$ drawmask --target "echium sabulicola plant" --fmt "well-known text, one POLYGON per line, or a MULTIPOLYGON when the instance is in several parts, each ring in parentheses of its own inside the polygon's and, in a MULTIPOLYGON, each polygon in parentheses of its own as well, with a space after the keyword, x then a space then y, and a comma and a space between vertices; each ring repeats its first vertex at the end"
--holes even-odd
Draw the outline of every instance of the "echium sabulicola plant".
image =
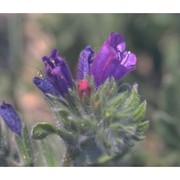
POLYGON ((42 122, 35 125, 32 132, 33 139, 42 139, 51 134, 56 134, 62 138, 66 146, 66 155, 63 164, 65 166, 81 166, 106 165, 106 162, 110 162, 118 158, 136 141, 144 138, 144 134, 148 128, 149 122, 144 120, 146 108, 146 102, 141 102, 138 92, 137 85, 121 84, 120 80, 130 72, 136 69, 136 55, 126 50, 126 44, 122 35, 117 33, 112 32, 99 50, 96 55, 90 46, 86 46, 84 50, 80 53, 78 64, 77 77, 75 81, 72 78, 70 71, 66 62, 63 58, 58 55, 58 51, 54 49, 49 56, 42 57, 42 60, 45 66, 44 78, 34 77, 33 82, 44 94, 56 116, 57 122, 57 127, 46 122, 42 122))

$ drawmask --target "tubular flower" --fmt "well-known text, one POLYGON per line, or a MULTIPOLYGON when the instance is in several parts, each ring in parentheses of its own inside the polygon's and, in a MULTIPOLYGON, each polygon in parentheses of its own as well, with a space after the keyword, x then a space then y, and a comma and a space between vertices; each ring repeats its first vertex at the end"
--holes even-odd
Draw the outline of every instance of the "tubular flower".
POLYGON ((58 52, 55 48, 51 53, 50 56, 45 56, 42 58, 43 62, 44 63, 46 68, 46 73, 45 71, 46 76, 45 78, 49 81, 60 95, 64 97, 64 95, 68 92, 68 88, 72 88, 73 86, 71 75, 70 71, 69 70, 68 66, 65 61, 62 57, 58 56, 58 52))
POLYGON ((89 76, 90 70, 90 66, 92 62, 92 57, 94 53, 94 52, 91 48, 90 46, 86 46, 84 50, 80 53, 80 55, 78 63, 77 79, 78 80, 86 79, 85 78, 86 75, 89 76))
POLYGON ((105 82, 106 79, 110 77, 114 77, 115 80, 118 81, 122 78, 128 73, 136 68, 136 55, 130 52, 125 50, 126 46, 126 44, 122 35, 117 33, 112 32, 102 46, 93 60, 92 66, 90 72, 94 79, 96 87, 98 87, 105 82))
POLYGON ((16 133, 20 136, 21 136, 22 124, 21 120, 14 108, 13 106, 4 102, 0 105, 0 114, 2 117, 7 126, 11 129, 11 131, 16 133))
POLYGON ((38 77, 34 77, 33 80, 33 82, 45 95, 50 94, 56 96, 58 96, 59 95, 55 88, 53 86, 46 78, 42 79, 38 77))

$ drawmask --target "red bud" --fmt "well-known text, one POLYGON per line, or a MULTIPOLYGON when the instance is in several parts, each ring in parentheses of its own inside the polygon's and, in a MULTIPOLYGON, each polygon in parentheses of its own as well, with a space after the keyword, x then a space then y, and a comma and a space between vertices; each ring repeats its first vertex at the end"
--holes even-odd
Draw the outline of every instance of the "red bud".
POLYGON ((91 93, 91 88, 87 80, 83 79, 84 80, 80 80, 78 83, 78 94, 80 98, 80 100, 82 100, 83 94, 84 92, 90 99, 91 93))

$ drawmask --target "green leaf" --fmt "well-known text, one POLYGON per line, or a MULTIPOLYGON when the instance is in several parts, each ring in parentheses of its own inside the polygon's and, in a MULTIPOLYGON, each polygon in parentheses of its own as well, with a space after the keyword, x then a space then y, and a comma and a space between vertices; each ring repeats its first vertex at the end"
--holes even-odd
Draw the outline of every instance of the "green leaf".
POLYGON ((143 120, 144 117, 146 112, 146 101, 144 101, 144 102, 140 104, 136 110, 135 110, 133 118, 133 122, 139 121, 143 120))
POLYGON ((54 134, 58 134, 58 129, 50 124, 46 122, 42 122, 37 124, 36 124, 33 129, 32 132, 32 137, 35 139, 44 139, 47 135, 54 134))
POLYGON ((148 130, 149 128, 149 121, 145 121, 145 122, 140 123, 137 128, 138 130, 144 132, 148 130))
POLYGON ((130 95, 126 100, 124 104, 124 108, 128 107, 132 107, 136 108, 136 107, 139 103, 140 98, 139 100, 138 87, 138 85, 136 84, 134 85, 133 86, 133 87, 130 93, 130 95))
POLYGON ((116 95, 117 96, 113 98, 109 101, 108 106, 110 107, 114 107, 115 109, 118 105, 118 108, 122 103, 120 102, 124 102, 127 97, 127 92, 122 92, 124 93, 120 93, 116 95))

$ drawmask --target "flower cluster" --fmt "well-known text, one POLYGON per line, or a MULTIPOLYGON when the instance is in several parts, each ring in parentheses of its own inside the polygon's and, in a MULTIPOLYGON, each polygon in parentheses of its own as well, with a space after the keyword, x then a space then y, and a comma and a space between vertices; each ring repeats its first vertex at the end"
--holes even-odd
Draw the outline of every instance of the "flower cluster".
POLYGON ((52 125, 46 122, 38 123, 35 125, 32 131, 32 137, 35 139, 42 139, 51 134, 55 134, 61 137, 65 143, 66 147, 66 155, 63 161, 63 165, 72 165, 77 166, 98 163, 104 158, 115 159, 116 155, 126 151, 128 147, 133 145, 135 141, 138 141, 144 138, 144 134, 148 128, 149 122, 143 120, 146 109, 146 101, 142 102, 138 93, 137 85, 122 84, 116 83, 119 81, 127 74, 135 69, 137 60, 136 55, 126 50, 126 44, 122 35, 117 33, 112 32, 96 54, 90 46, 86 46, 84 50, 80 53, 77 70, 76 81, 73 80, 66 61, 58 55, 58 51, 56 49, 52 51, 50 55, 42 58, 45 68, 44 78, 34 77, 33 81, 38 87, 47 97, 47 99, 50 103, 51 108, 55 113, 57 121, 57 125, 52 125))
MULTIPOLYGON (((91 88, 88 82, 87 77, 93 77, 96 89, 101 85, 109 78, 113 77, 117 81, 123 78, 126 74, 135 69, 136 65, 136 58, 135 54, 125 50, 126 44, 122 35, 117 33, 112 32, 97 53, 96 55, 90 46, 86 46, 84 50, 80 54, 78 65, 77 77, 78 85, 78 90, 79 98, 82 99, 82 94, 85 92, 86 95, 90 97, 91 93, 91 88)), ((58 50, 54 49, 49 56, 44 56, 42 59, 45 66, 45 76, 43 80, 38 77, 34 77, 33 81, 38 87, 45 95, 50 94, 61 97, 65 97, 68 92, 69 88, 73 89, 74 87, 72 77, 65 59, 64 59, 58 55, 58 50)))

